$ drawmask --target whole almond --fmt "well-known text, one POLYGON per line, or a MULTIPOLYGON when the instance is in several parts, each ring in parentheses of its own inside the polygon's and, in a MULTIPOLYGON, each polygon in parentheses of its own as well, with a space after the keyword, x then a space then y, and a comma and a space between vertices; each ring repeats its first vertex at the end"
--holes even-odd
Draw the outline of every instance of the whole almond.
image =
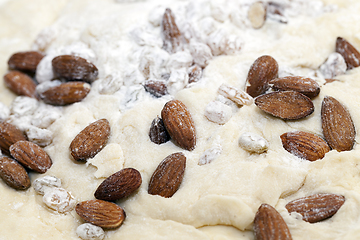
POLYGON ((33 143, 29 141, 17 141, 17 142, 12 145, 11 144, 10 150, 11 156, 15 159, 21 164, 25 167, 39 173, 45 173, 52 165, 52 161, 48 154, 40 147, 34 143, 33 143))
POLYGON ((264 93, 270 88, 269 83, 270 81, 278 76, 278 64, 276 60, 272 57, 267 55, 264 55, 255 60, 255 61, 250 68, 246 81, 248 86, 247 85, 246 91, 251 97, 256 97, 264 93))
POLYGON ((122 224, 126 217, 125 211, 120 207, 114 203, 109 202, 101 200, 90 200, 81 202, 76 205, 75 210, 80 217, 85 221, 93 224, 100 227, 110 229, 117 228, 122 224))
POLYGON ((146 91, 150 93, 154 96, 157 97, 161 97, 167 94, 167 89, 166 82, 162 80, 146 80, 144 84, 144 87, 146 91))
POLYGON ((67 82, 51 88, 41 93, 40 96, 44 101, 45 102, 49 104, 58 106, 62 106, 70 104, 81 101, 85 98, 90 91, 90 86, 88 83, 80 82, 67 82))
POLYGON ((158 117, 156 117, 152 122, 150 127, 149 136, 151 141, 157 144, 161 144, 166 142, 170 140, 170 138, 169 134, 166 129, 164 125, 164 123, 162 119, 158 117))
POLYGON ((34 81, 27 75, 19 71, 11 71, 4 76, 4 81, 7 87, 11 90, 18 95, 21 95, 35 98, 36 96, 36 85, 34 81))
POLYGON ((29 188, 31 184, 29 176, 24 167, 19 164, 18 162, 13 159, 3 156, 1 157, 0 158, 0 176, 4 181, 7 185, 17 190, 24 190, 29 188))
POLYGON ((314 80, 310 78, 307 78, 299 76, 286 76, 288 77, 278 78, 274 79, 270 81, 270 84, 272 84, 272 88, 277 91, 286 91, 290 90, 299 92, 309 97, 309 98, 313 98, 317 96, 320 92, 320 85, 314 80))
POLYGON ((260 96, 255 99, 255 104, 262 110, 276 117, 286 120, 294 120, 304 118, 314 112, 314 106, 310 98, 298 92, 292 91, 282 91, 280 92, 273 92, 266 94, 260 96))
POLYGON ((167 102, 163 108, 161 113, 161 117, 168 132, 171 138, 181 147, 185 149, 190 151, 194 149, 196 144, 196 135, 194 123, 190 113, 185 105, 181 101, 177 100, 172 100, 167 102))
POLYGON ((300 131, 293 132, 289 132, 285 133, 280 136, 284 149, 296 156, 311 161, 315 161, 324 157, 326 153, 330 151, 330 148, 325 140, 314 134, 306 132, 300 131))
POLYGON ((322 101, 321 116, 322 126, 324 137, 331 148, 340 151, 348 151, 352 149, 355 142, 355 136, 356 134, 354 125, 350 114, 346 108, 338 101, 334 98, 329 96, 325 96, 323 102, 322 101))
POLYGON ((266 18, 267 14, 267 10, 266 6, 263 2, 257 1, 259 2, 254 2, 254 3, 250 5, 248 12, 248 18, 252 27, 255 29, 259 29, 260 28, 264 25, 266 18))
POLYGON ((162 34, 163 40, 163 49, 170 53, 175 53, 181 46, 183 37, 180 31, 179 30, 177 25, 175 21, 175 17, 171 10, 172 9, 167 8, 163 16, 161 27, 162 34))
POLYGON ((95 198, 108 201, 114 201, 119 199, 126 198, 139 188, 142 182, 141 174, 138 170, 131 168, 125 168, 113 174, 104 180, 99 186, 95 192, 95 198))
POLYGON ((285 206, 289 213, 296 212, 302 215, 304 221, 312 223, 318 222, 331 217, 338 211, 343 204, 344 204, 345 200, 344 196, 332 194, 315 194, 313 195, 297 199, 290 202, 285 206))
POLYGON ((0 147, 3 152, 4 153, 10 155, 10 151, 9 150, 10 146, 18 141, 25 140, 26 140, 26 138, 24 134, 18 128, 11 124, 6 122, 0 122, 0 147))
POLYGON ((280 214, 271 206, 267 204, 262 204, 259 208, 255 216, 253 228, 254 230, 256 240, 291 240, 292 238, 289 230, 287 225, 280 214))
POLYGON ((35 51, 27 51, 23 52, 19 52, 12 55, 8 61, 8 67, 12 69, 16 69, 22 71, 26 71, 35 72, 37 67, 37 66, 44 56, 44 55, 39 52, 35 51))
POLYGON ((342 37, 338 37, 336 41, 336 52, 340 53, 343 57, 344 58, 347 65, 347 68, 348 70, 360 66, 360 54, 355 47, 342 37))
POLYGON ((172 197, 176 192, 180 186, 183 179, 184 174, 186 165, 186 158, 183 153, 175 153, 168 156, 160 163, 154 172, 150 180, 148 189, 148 193, 154 195, 159 195, 166 198, 172 197))
POLYGON ((87 60, 83 58, 77 56, 69 55, 61 55, 56 57, 52 60, 52 64, 53 70, 55 76, 61 79, 72 80, 78 80, 85 81, 91 83, 97 78, 98 74, 98 70, 96 66, 87 60))
POLYGON ((70 145, 70 151, 73 158, 77 161, 85 161, 89 158, 93 157, 104 148, 107 142, 110 135, 110 125, 107 119, 101 119, 92 123, 82 130, 73 140, 70 145))

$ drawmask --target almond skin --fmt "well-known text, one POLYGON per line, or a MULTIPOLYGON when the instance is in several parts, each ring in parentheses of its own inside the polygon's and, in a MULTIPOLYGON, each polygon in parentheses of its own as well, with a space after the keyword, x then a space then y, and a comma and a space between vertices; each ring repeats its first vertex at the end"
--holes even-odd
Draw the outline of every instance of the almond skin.
POLYGON ((85 221, 93 224, 100 227, 110 229, 116 228, 120 226, 126 217, 125 211, 120 207, 114 203, 109 202, 101 200, 90 200, 81 202, 76 205, 75 210, 80 217, 85 221))
POLYGON ((352 150, 353 146, 355 142, 355 138, 356 134, 354 125, 350 114, 346 108, 338 101, 334 98, 329 96, 325 96, 323 102, 322 101, 321 116, 322 126, 324 137, 331 148, 340 151, 347 151, 352 150))
POLYGON ((172 139, 181 147, 185 149, 190 151, 194 149, 196 144, 196 135, 194 123, 190 113, 185 105, 181 101, 177 100, 172 100, 167 102, 163 108, 161 113, 161 117, 163 120, 165 127, 169 134, 172 139))
POLYGON ((11 156, 15 159, 21 164, 27 168, 39 173, 45 173, 52 165, 52 161, 47 153, 40 147, 34 143, 33 143, 29 141, 19 141, 10 146, 10 150, 11 156))
POLYGON ((17 190, 25 190, 29 188, 31 184, 29 176, 24 167, 19 164, 18 162, 13 159, 6 157, 2 156, 4 157, 0 157, 0 176, 4 181, 7 185, 17 190))
POLYGON ((131 168, 125 168, 113 174, 104 180, 99 186, 95 192, 94 196, 98 199, 109 201, 114 201, 119 199, 126 198, 139 188, 142 182, 141 175, 138 170, 131 168))
POLYGON ((292 238, 289 230, 287 225, 280 214, 271 206, 267 204, 262 204, 259 208, 255 216, 253 228, 254 230, 256 240, 291 240, 292 238))
POLYGON ((149 133, 150 140, 155 143, 157 144, 161 144, 166 142, 170 140, 170 137, 165 127, 162 119, 158 117, 157 117, 152 121, 149 133))
POLYGON ((25 140, 26 140, 26 138, 24 134, 17 128, 13 125, 9 123, 5 122, 0 122, 0 147, 3 153, 10 155, 10 151, 9 150, 10 146, 18 141, 25 140))
POLYGON ((89 158, 93 157, 104 148, 107 142, 110 135, 110 125, 107 119, 101 119, 92 123, 82 130, 73 140, 70 145, 70 151, 73 158, 77 161, 85 161, 89 158))
POLYGON ((47 90, 40 94, 40 96, 46 103, 57 106, 62 106, 70 104, 77 102, 79 102, 85 98, 90 91, 90 86, 88 83, 80 82, 67 82, 55 87, 53 87, 47 90))
POLYGON ((26 96, 34 98, 36 98, 36 85, 34 81, 27 75, 19 71, 11 71, 4 76, 4 81, 7 87, 12 91, 18 95, 22 96, 26 96))
POLYGON ((347 65, 347 70, 358 67, 360 66, 360 54, 355 47, 342 37, 338 37, 336 41, 336 52, 340 53, 343 57, 344 58, 347 65))
POLYGON ((52 60, 52 64, 54 75, 60 79, 71 80, 83 81, 91 83, 97 78, 98 74, 98 70, 95 65, 91 63, 87 60, 83 58, 71 55, 61 55, 56 57, 52 60))
POLYGON ((266 92, 270 87, 269 82, 278 76, 278 64, 276 60, 270 56, 264 55, 255 60, 255 61, 250 68, 246 81, 248 86, 247 86, 246 91, 251 97, 256 97, 266 92))
POLYGON ((306 132, 297 131, 295 132, 289 132, 285 133, 280 136, 284 149, 296 156, 311 161, 315 161, 324 157, 326 153, 330 151, 330 148, 325 140, 314 134, 306 132))
POLYGON ((37 66, 44 56, 44 55, 39 52, 35 51, 27 51, 25 52, 19 52, 12 55, 8 61, 8 64, 9 68, 18 70, 23 71, 35 72, 37 67, 37 66))
POLYGON ((345 200, 344 196, 332 194, 316 194, 313 195, 297 199, 290 202, 285 206, 289 213, 296 212, 302 215, 304 221, 312 223, 318 222, 331 217, 338 211, 343 204, 344 204, 345 200))
POLYGON ((271 80, 270 84, 272 84, 272 88, 277 91, 288 91, 290 90, 299 92, 305 95, 310 98, 313 98, 317 96, 320 92, 320 85, 314 80, 310 78, 307 78, 299 76, 286 76, 288 77, 278 78, 271 80))
POLYGON ((154 195, 159 195, 166 198, 172 197, 176 192, 180 186, 184 175, 186 164, 186 158, 184 154, 179 152, 180 153, 175 153, 168 156, 160 163, 154 172, 150 180, 148 189, 148 193, 154 195))
POLYGON ((295 120, 299 119, 304 118, 314 112, 314 106, 310 98, 298 92, 292 91, 282 91, 280 92, 273 92, 266 94, 260 96, 255 99, 255 104, 262 110, 276 117, 286 120, 295 120))

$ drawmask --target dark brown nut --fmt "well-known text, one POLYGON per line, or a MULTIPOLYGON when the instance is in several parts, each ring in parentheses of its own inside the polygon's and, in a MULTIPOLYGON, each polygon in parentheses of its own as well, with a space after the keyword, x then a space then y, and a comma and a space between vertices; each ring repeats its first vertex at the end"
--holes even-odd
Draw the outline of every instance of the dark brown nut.
POLYGON ((161 97, 167 94, 167 89, 166 82, 162 80, 147 80, 146 82, 145 80, 144 86, 145 90, 151 94, 156 97, 161 97))
POLYGON ((24 190, 29 188, 31 184, 30 181, 28 174, 23 166, 21 166, 18 162, 13 159, 6 157, 2 156, 4 157, 0 157, 0 176, 4 181, 7 185, 17 190, 24 190))
POLYGON ((27 75, 19 71, 11 71, 4 76, 4 81, 7 87, 16 94, 18 95, 32 97, 32 98, 36 98, 36 85, 34 81, 27 75))
POLYGON ((299 92, 309 97, 309 98, 313 98, 317 96, 320 92, 320 85, 314 80, 310 78, 307 78, 299 76, 286 76, 288 77, 278 78, 274 79, 270 81, 270 85, 271 83, 274 90, 281 91, 288 91, 290 90, 299 92))
POLYGON ((343 57, 344 58, 347 65, 347 69, 349 70, 356 67, 360 66, 360 54, 355 47, 342 37, 338 37, 336 41, 336 52, 340 53, 343 57))
POLYGON ((172 12, 171 9, 167 8, 163 16, 161 28, 164 43, 163 44, 163 49, 170 53, 175 53, 181 46, 183 37, 177 26, 176 22, 175 21, 175 17, 172 12))
POLYGON ((19 52, 12 55, 8 61, 8 64, 9 68, 18 70, 23 71, 35 72, 37 67, 37 66, 44 56, 44 55, 39 52, 35 51, 26 51, 24 52, 19 52))
POLYGON ((10 146, 18 141, 25 140, 26 140, 26 138, 24 134, 18 128, 11 124, 6 122, 0 122, 0 147, 3 153, 10 155, 10 151, 9 150, 10 146))
POLYGON ((170 140, 170 136, 167 131, 161 118, 157 116, 152 122, 151 125, 149 133, 150 140, 155 143, 157 144, 161 144, 166 142, 170 140))

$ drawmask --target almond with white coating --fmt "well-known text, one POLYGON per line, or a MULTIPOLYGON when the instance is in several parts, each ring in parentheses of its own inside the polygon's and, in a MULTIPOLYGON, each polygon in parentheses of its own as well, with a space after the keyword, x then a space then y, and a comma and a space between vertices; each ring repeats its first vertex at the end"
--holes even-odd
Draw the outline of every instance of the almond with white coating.
POLYGON ((10 150, 11 156, 15 159, 21 164, 27 168, 39 173, 45 173, 52 165, 52 161, 48 154, 46 153, 44 149, 43 149, 37 145, 29 141, 19 141, 10 146, 10 150))
POLYGON ((161 27, 162 35, 164 43, 163 45, 163 49, 170 53, 174 53, 180 48, 182 43, 183 37, 175 21, 175 17, 171 10, 172 9, 167 8, 163 16, 161 27))
POLYGON ((12 55, 8 61, 8 64, 9 68, 18 70, 23 71, 35 72, 37 67, 37 66, 44 56, 44 55, 39 52, 35 51, 26 51, 24 52, 18 52, 12 55))
POLYGON ((73 140, 70 145, 70 151, 73 158, 77 161, 85 161, 89 158, 93 157, 104 148, 107 142, 110 135, 110 125, 107 119, 101 119, 92 123, 82 130, 73 140))
POLYGON ((218 93, 223 96, 231 100, 241 106, 244 105, 250 106, 253 102, 253 98, 247 93, 241 90, 226 84, 222 84, 218 89, 218 93))
POLYGON ((258 1, 259 2, 254 2, 254 3, 250 5, 248 12, 248 18, 252 27, 255 29, 258 29, 262 27, 266 21, 267 11, 266 5, 262 2, 258 1))
POLYGON ((0 147, 2 152, 3 150, 3 153, 10 155, 9 149, 11 145, 17 142, 17 141, 26 140, 26 138, 22 131, 20 130, 15 126, 9 123, 5 122, 0 122, 0 147))
POLYGON ((36 85, 34 81, 27 75, 19 71, 11 71, 4 76, 4 81, 7 87, 12 91, 18 95, 22 96, 26 96, 34 98, 36 97, 36 85))
POLYGON ((360 54, 356 48, 350 43, 345 39, 341 37, 338 37, 336 41, 336 52, 340 53, 343 57, 345 60, 347 67, 348 70, 355 68, 360 66, 360 54))
POLYGON ((313 98, 317 96, 320 92, 320 85, 314 80, 310 78, 307 78, 299 76, 286 76, 288 77, 277 78, 270 81, 270 85, 271 84, 273 89, 277 91, 288 91, 290 90, 299 92, 309 97, 309 98, 313 98))
POLYGON ((29 176, 24 167, 21 165, 15 160, 8 157, 3 156, 1 157, 0 158, 0 176, 7 185, 17 190, 25 190, 29 188, 31 184, 29 176))

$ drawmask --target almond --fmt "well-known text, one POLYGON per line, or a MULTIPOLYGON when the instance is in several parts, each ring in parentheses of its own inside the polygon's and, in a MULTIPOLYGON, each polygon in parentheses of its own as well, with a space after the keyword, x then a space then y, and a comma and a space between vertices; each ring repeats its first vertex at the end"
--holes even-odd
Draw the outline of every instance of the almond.
POLYGON ((172 9, 167 8, 163 16, 161 28, 163 38, 164 42, 163 45, 163 49, 170 53, 175 53, 180 46, 182 42, 182 38, 183 38, 181 33, 179 30, 175 21, 175 17, 171 10, 172 9))
POLYGON ((309 98, 313 98, 317 96, 320 92, 320 85, 314 80, 310 78, 307 78, 299 76, 288 76, 286 77, 273 79, 273 80, 269 82, 272 84, 272 88, 277 91, 288 91, 290 90, 299 92, 309 97, 309 98))
POLYGON ((35 98, 36 96, 36 85, 34 81, 27 75, 19 71, 11 71, 4 76, 4 81, 7 87, 11 90, 18 95, 21 95, 35 98))
POLYGON ((260 96, 255 99, 255 104, 262 110, 276 117, 281 118, 285 120, 294 120, 304 118, 314 112, 314 106, 311 100, 306 96, 298 92, 292 91, 282 91, 280 92, 273 92, 266 94, 260 96))
POLYGON ((186 158, 184 154, 179 152, 180 153, 175 153, 168 156, 160 163, 154 172, 150 180, 148 189, 148 193, 154 195, 159 195, 166 198, 172 197, 176 192, 180 186, 184 175, 186 164, 186 158))
POLYGON ((296 212, 302 215, 304 221, 312 223, 318 222, 331 217, 338 211, 343 204, 344 204, 345 200, 344 196, 332 194, 315 194, 313 195, 297 199, 290 202, 285 206, 289 213, 296 212))
POLYGON ((270 56, 264 55, 255 60, 255 61, 250 68, 247 78, 247 86, 246 91, 251 97, 256 97, 264 93, 270 88, 269 83, 270 81, 278 76, 278 64, 276 60, 270 56))
POLYGON ((254 3, 250 5, 248 12, 248 18, 252 27, 255 29, 259 29, 260 28, 264 25, 266 18, 267 12, 266 5, 262 2, 258 1, 260 2, 254 2, 254 3))
POLYGON ((146 91, 150 93, 154 96, 156 97, 160 97, 166 95, 167 93, 167 89, 166 82, 162 80, 146 80, 144 84, 144 87, 146 91))
POLYGON ((39 52, 35 51, 27 51, 23 52, 19 52, 12 55, 8 61, 9 68, 14 69, 16 69, 22 71, 26 71, 35 72, 37 67, 37 66, 44 56, 44 55, 39 52))
POLYGON ((70 151, 73 158, 77 161, 85 161, 89 158, 93 157, 104 148, 107 142, 110 135, 110 125, 107 119, 101 119, 92 123, 82 130, 73 140, 70 145, 70 151))
POLYGON ((325 140, 314 134, 306 132, 300 131, 293 132, 289 132, 285 133, 280 136, 284 149, 296 156, 310 161, 314 161, 320 159, 324 157, 326 153, 330 151, 330 147, 328 145, 325 140))
POLYGON ((321 114, 322 127, 324 136, 330 147, 339 151, 348 151, 352 149, 355 142, 355 136, 356 134, 354 125, 350 114, 346 108, 339 102, 334 98, 329 96, 325 96, 322 103, 321 114))
POLYGON ((77 56, 69 55, 61 55, 56 57, 52 60, 52 64, 53 70, 55 76, 61 79, 70 80, 78 80, 85 81, 91 83, 97 78, 98 74, 98 70, 96 66, 87 60, 83 58, 77 56))
POLYGON ((4 181, 7 185, 17 190, 24 190, 29 188, 31 184, 30 181, 28 174, 23 166, 22 166, 16 161, 10 158, 6 157, 2 156, 4 157, 0 157, 0 176, 4 181))
POLYGON ((24 134, 18 128, 11 124, 6 122, 0 122, 0 147, 2 151, 6 154, 10 155, 9 149, 11 145, 17 142, 17 141, 26 140, 26 138, 24 134))
POLYGON ((114 201, 119 199, 126 198, 139 188, 142 182, 141 175, 138 170, 131 168, 125 168, 113 174, 104 180, 99 186, 95 192, 95 198, 108 201, 114 201))
POLYGON ((291 240, 292 238, 289 230, 287 225, 280 214, 271 206, 267 204, 262 204, 259 208, 255 216, 253 228, 254 230, 256 240, 291 240))
POLYGON ((34 143, 33 143, 29 141, 17 141, 17 142, 12 145, 11 144, 10 150, 11 156, 19 162, 19 163, 28 168, 39 173, 45 173, 52 165, 52 161, 47 153, 40 147, 34 143))
POLYGON ((157 144, 161 144, 166 142, 170 140, 170 137, 165 127, 162 119, 158 117, 157 117, 152 121, 149 133, 150 140, 155 143, 157 144))
POLYGON ((124 210, 120 207, 114 203, 109 202, 101 200, 90 200, 81 202, 76 205, 75 210, 80 217, 87 222, 91 223, 99 227, 111 229, 119 227, 125 219, 126 215, 124 210))
POLYGON ((342 37, 338 37, 336 41, 336 52, 340 53, 343 57, 345 60, 347 67, 348 70, 360 66, 360 54, 355 47, 342 37))
POLYGON ((161 114, 164 124, 171 138, 181 147, 187 150, 194 150, 196 143, 196 135, 194 123, 190 113, 185 105, 181 101, 177 100, 172 100, 167 102, 163 108, 161 114))
POLYGON ((201 67, 199 65, 195 64, 189 68, 188 71, 189 80, 187 81, 190 83, 198 82, 201 79, 203 71, 201 67))
POLYGON ((44 101, 45 102, 49 104, 58 106, 62 106, 78 102, 84 99, 90 91, 90 86, 88 83, 80 82, 67 82, 51 88, 41 93, 40 96, 44 101))

